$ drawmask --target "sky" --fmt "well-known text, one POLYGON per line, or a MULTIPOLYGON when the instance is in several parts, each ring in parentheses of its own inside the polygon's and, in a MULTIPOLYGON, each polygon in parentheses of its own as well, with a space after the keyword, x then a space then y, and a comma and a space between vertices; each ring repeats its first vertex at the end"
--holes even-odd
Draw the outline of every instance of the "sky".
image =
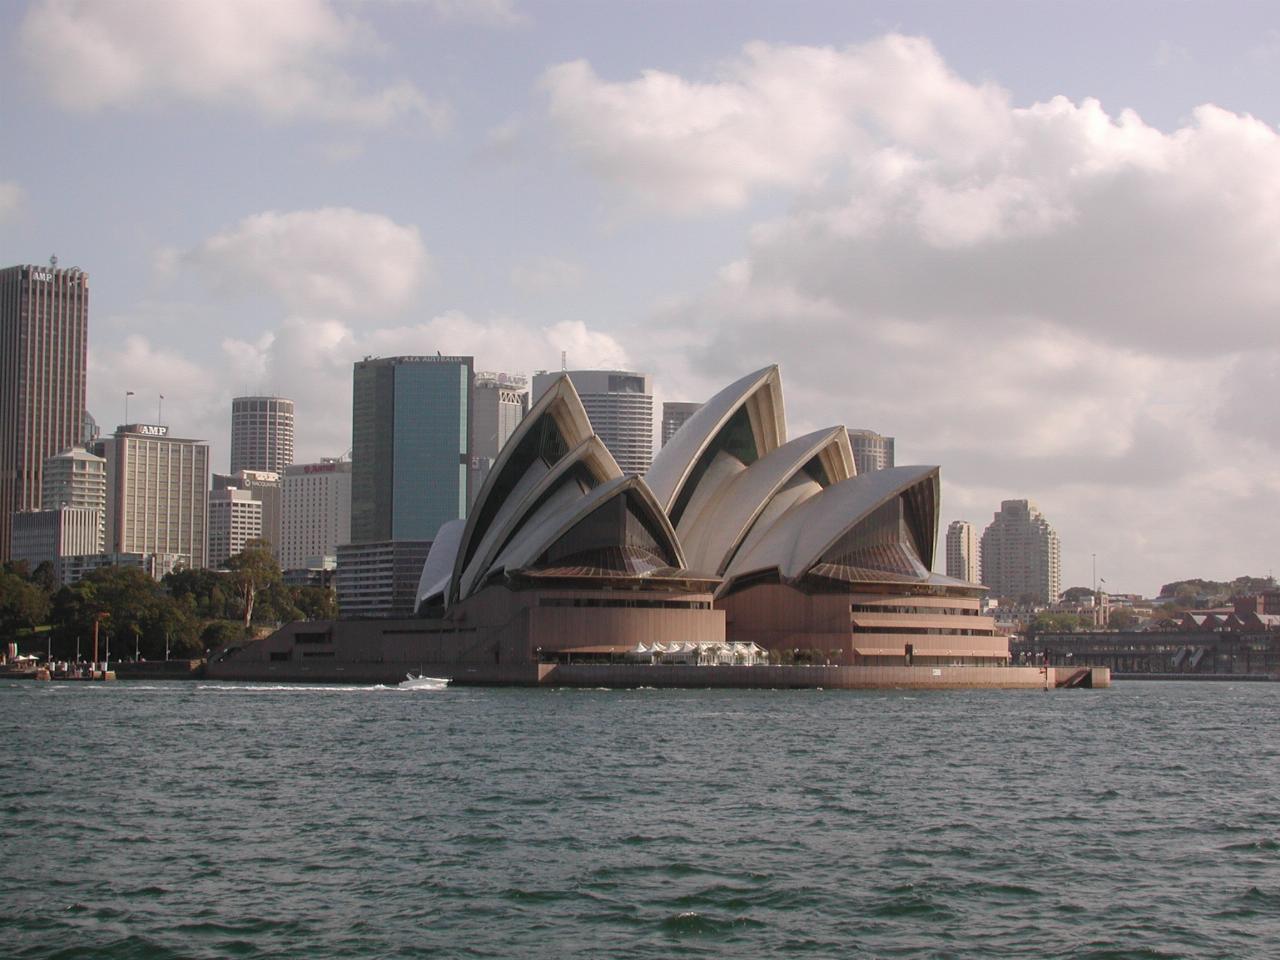
POLYGON ((658 400, 702 400, 747 371, 779 363, 791 435, 838 423, 896 436, 898 462, 941 465, 944 517, 986 526, 1003 499, 1033 499, 1062 537, 1064 587, 1102 579, 1111 591, 1151 594, 1171 579, 1269 574, 1279 538, 1280 386, 1280 14, 1272 3, 1166 3, 528 2, 521 0, 0 0, 0 263, 79 265, 91 275, 89 408, 107 432, 123 420, 128 389, 131 421, 153 421, 160 394, 173 433, 212 441, 214 470, 227 469, 231 396, 262 391, 296 399, 298 459, 340 455, 350 447, 351 363, 367 355, 474 354, 477 369, 513 372, 607 366, 651 372, 658 400))

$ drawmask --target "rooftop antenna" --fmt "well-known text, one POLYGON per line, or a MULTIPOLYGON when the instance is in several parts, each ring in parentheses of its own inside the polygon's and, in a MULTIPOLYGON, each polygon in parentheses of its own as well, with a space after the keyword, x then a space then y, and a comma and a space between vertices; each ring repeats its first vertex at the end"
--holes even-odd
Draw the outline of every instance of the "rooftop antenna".
POLYGON ((567 352, 563 350, 561 352, 561 368, 562 372, 567 370, 567 352))
POLYGON ((56 254, 50 256, 49 260, 49 264, 52 269, 56 269, 58 265, 58 259, 56 254))

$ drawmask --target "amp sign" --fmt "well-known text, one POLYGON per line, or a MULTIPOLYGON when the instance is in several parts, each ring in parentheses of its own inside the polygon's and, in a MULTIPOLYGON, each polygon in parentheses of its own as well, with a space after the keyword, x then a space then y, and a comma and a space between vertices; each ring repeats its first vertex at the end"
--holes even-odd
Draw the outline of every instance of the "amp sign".
POLYGON ((31 274, 32 281, 52 282, 54 278, 53 273, 49 271, 37 270, 33 270, 31 274))
POLYGON ((159 437, 167 436, 169 430, 168 426, 143 424, 138 424, 134 426, 134 432, 142 436, 159 437))

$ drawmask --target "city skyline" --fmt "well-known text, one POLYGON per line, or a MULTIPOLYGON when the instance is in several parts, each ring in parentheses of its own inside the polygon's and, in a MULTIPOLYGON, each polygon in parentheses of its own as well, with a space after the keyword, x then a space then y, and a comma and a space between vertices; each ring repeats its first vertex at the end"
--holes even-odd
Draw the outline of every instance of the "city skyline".
POLYGON ((1063 535, 1065 584, 1089 583, 1091 554, 1108 581, 1148 594, 1170 579, 1266 572, 1274 529, 1257 523, 1277 494, 1280 436, 1252 402, 1268 388, 1278 357, 1268 324, 1280 295, 1269 264, 1278 142, 1272 16, 1255 5, 1076 5, 1068 9, 993 2, 960 14, 932 4, 807 4, 795 11, 755 2, 682 9, 524 3, 360 4, 291 0, 267 23, 247 3, 74 5, 46 0, 15 6, 0 42, 0 112, 10 147, 0 158, 0 264, 44 264, 52 253, 94 276, 88 407, 110 435, 131 389, 133 419, 150 422, 159 393, 176 434, 210 439, 213 465, 228 463, 226 408, 234 395, 278 393, 298 401, 297 460, 312 461, 347 450, 349 365, 364 356, 440 352, 474 355, 481 366, 527 374, 560 366, 639 369, 655 375, 654 402, 703 398, 728 376, 776 360, 788 371, 788 417, 803 430, 830 416, 898 438, 897 461, 943 465, 943 519, 980 519, 1004 498, 1035 497, 1063 535), (246 48, 259 51, 251 68, 194 55, 205 46, 246 48), (96 59, 67 38, 88 35, 111 55, 96 59))

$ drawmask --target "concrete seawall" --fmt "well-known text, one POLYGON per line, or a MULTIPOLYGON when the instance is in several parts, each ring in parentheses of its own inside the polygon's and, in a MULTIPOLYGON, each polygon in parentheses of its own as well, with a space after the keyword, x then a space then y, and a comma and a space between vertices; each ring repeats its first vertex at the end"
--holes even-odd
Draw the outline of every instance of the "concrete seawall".
MULTIPOLYGON (((1055 684, 1077 669, 1049 668, 1047 677, 1038 667, 710 666, 606 664, 540 664, 497 666, 449 663, 358 663, 332 664, 229 662, 208 665, 208 679, 267 682, 393 684, 403 681, 407 672, 450 679, 458 684, 489 685, 690 688, 833 689, 1041 689, 1055 684)), ((1104 668, 1094 668, 1088 686, 1109 687, 1111 674, 1104 668)))

